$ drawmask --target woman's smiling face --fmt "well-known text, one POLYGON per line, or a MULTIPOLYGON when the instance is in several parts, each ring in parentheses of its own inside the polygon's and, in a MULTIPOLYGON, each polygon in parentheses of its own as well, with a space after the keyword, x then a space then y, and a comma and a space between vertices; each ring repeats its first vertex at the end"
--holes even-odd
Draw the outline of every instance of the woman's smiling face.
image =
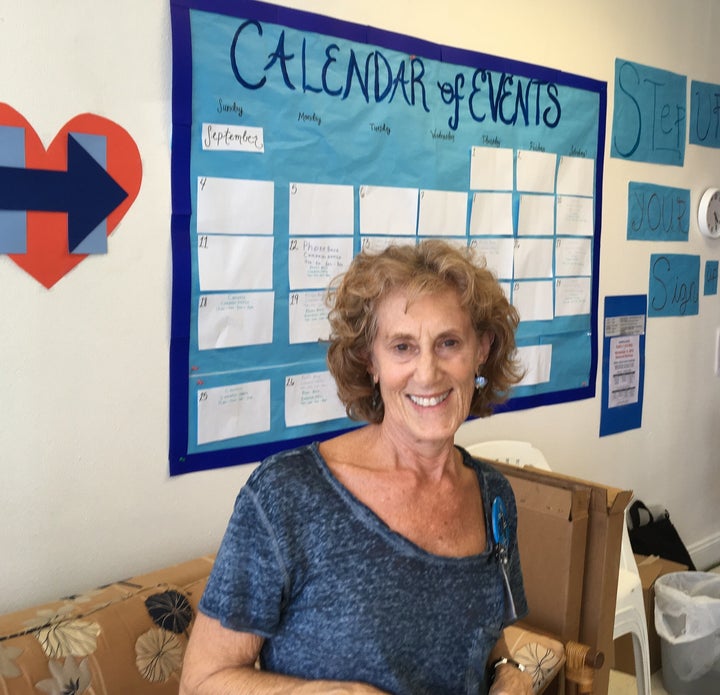
POLYGON ((384 405, 383 431, 409 446, 432 442, 437 444, 451 442, 457 430, 468 416, 474 389, 474 378, 478 367, 486 361, 491 342, 487 335, 478 337, 473 328, 468 313, 461 308, 458 293, 452 288, 439 293, 419 296, 408 303, 407 295, 402 291, 393 292, 381 302, 377 310, 377 332, 371 351, 370 373, 379 385, 384 405))

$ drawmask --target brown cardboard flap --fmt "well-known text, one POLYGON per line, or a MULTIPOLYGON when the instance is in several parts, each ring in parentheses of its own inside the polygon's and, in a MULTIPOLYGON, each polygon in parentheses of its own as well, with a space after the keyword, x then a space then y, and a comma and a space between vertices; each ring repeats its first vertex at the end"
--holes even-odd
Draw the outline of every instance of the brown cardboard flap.
POLYGON ((588 517, 590 490, 575 490, 565 489, 534 480, 527 480, 520 477, 511 476, 509 479, 515 495, 517 504, 538 513, 542 513, 558 517, 567 521, 588 517))
POLYGON ((520 467, 498 462, 489 462, 506 475, 511 475, 539 481, 551 482, 556 485, 571 489, 578 485, 591 488, 595 495, 591 502, 591 508, 607 510, 610 514, 624 512, 632 496, 632 491, 605 485, 575 477, 529 466, 520 467))
POLYGON ((609 515, 624 514, 626 509, 629 504, 632 497, 632 491, 597 484, 593 484, 593 497, 591 500, 591 507, 609 515))
POLYGON ((689 566, 662 558, 656 555, 646 556, 634 554, 641 581, 643 590, 651 588, 658 577, 671 572, 687 571, 689 566))
POLYGON ((532 475, 514 475, 522 469, 509 466, 502 470, 513 489, 518 511, 518 542, 529 612, 525 621, 536 628, 552 633, 564 640, 579 640, 586 542, 589 517, 590 488, 579 486, 559 486, 553 481, 534 479, 532 475))

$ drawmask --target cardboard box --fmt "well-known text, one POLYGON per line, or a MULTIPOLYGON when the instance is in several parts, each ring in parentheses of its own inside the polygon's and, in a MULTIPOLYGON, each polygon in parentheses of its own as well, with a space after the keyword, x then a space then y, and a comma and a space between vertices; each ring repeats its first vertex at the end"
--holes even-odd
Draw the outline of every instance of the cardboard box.
POLYGON ((513 487, 518 505, 518 537, 524 577, 530 612, 526 622, 562 638, 577 640, 604 654, 606 663, 595 673, 593 693, 607 694, 614 647, 613 634, 617 585, 625 510, 633 492, 550 472, 495 463, 513 487), (565 505, 556 504, 563 497, 564 490, 565 505), (561 524, 561 511, 568 514, 561 524))
MULTIPOLYGON (((661 668, 661 650, 660 639, 655 629, 654 620, 654 609, 655 597, 654 584, 657 578, 670 572, 687 571, 689 567, 685 565, 654 556, 635 555, 642 586, 648 633, 650 662, 650 670, 652 674, 661 668)), ((626 634, 614 641, 614 669, 635 675, 635 665, 632 635, 626 634)))
POLYGON ((613 652, 613 639, 618 579, 625 511, 632 497, 632 491, 595 485, 592 489, 586 561, 586 580, 584 585, 581 634, 580 640, 605 654, 605 663, 595 676, 593 693, 608 693, 609 675, 613 652))
POLYGON ((589 489, 567 489, 541 481, 508 475, 518 505, 518 540, 529 612, 523 622, 548 632, 563 640, 579 640, 580 624, 590 493, 589 489))

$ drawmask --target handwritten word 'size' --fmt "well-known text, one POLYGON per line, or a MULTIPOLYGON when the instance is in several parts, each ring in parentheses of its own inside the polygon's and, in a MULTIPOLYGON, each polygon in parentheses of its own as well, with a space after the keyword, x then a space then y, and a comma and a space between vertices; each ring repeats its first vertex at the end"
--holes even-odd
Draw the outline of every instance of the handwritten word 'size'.
POLYGON ((666 316, 675 316, 698 315, 699 308, 700 257, 696 255, 674 254, 658 255, 651 255, 650 267, 648 315, 657 317, 666 316))
POLYGON ((470 73, 458 72, 449 79, 431 79, 421 58, 417 56, 405 56, 393 63, 379 50, 371 49, 364 55, 351 48, 342 49, 337 43, 328 43, 321 51, 305 37, 290 47, 286 41, 286 30, 281 31, 270 54, 257 48, 265 46, 264 27, 259 21, 249 20, 242 23, 235 32, 230 47, 230 65, 236 81, 247 90, 260 90, 273 80, 288 90, 317 93, 344 100, 357 94, 367 103, 391 103, 399 99, 410 107, 418 107, 429 113, 433 97, 438 98, 452 110, 447 124, 453 131, 459 127, 461 113, 466 113, 474 122, 481 123, 487 120, 513 126, 556 128, 560 124, 562 112, 559 88, 553 82, 494 72, 479 67, 470 73), (246 56, 267 55, 267 62, 248 65, 246 56))

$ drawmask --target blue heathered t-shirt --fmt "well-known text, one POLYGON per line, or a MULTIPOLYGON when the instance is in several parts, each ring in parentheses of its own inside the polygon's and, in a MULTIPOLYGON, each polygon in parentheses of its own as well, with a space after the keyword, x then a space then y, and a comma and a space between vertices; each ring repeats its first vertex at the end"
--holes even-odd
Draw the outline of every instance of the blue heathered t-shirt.
POLYGON ((516 509, 513 493, 506 479, 497 470, 462 451, 465 464, 476 471, 483 497, 488 547, 481 555, 452 559, 429 553, 392 530, 333 477, 315 444, 275 455, 262 462, 240 492, 200 606, 201 611, 231 629, 250 632, 266 638, 260 656, 263 670, 305 678, 365 682, 394 695, 453 695, 486 693, 485 673, 488 656, 504 626, 504 585, 492 538, 490 510, 496 495, 504 500, 510 519, 509 575, 519 618, 527 612, 516 542, 516 509))

